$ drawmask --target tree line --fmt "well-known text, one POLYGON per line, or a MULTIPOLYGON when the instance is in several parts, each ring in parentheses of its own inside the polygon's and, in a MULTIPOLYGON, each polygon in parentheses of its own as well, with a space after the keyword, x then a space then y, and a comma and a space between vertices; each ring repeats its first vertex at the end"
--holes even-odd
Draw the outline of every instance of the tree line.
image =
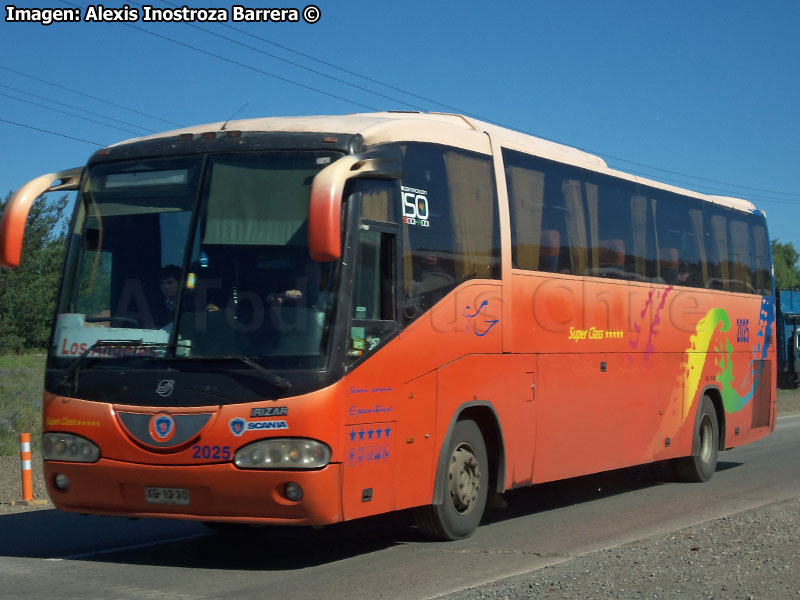
MULTIPOLYGON (((48 343, 67 238, 66 211, 69 197, 65 195, 55 200, 40 197, 33 203, 27 223, 20 266, 15 270, 0 269, 0 354, 19 353, 31 350, 44 350, 48 343)), ((772 244, 776 289, 800 289, 800 255, 791 242, 785 244, 773 239, 772 244)), ((11 195, 10 191, 0 205, 0 217, 11 195)))
MULTIPOLYGON (((56 200, 40 197, 32 205, 27 222, 20 265, 17 269, 0 269, 0 354, 19 353, 35 349, 40 350, 45 349, 49 341, 57 291, 65 250, 67 229, 65 212, 68 204, 68 196, 64 195, 56 200)), ((11 195, 10 191, 0 205, 0 216, 3 212, 11 195)))

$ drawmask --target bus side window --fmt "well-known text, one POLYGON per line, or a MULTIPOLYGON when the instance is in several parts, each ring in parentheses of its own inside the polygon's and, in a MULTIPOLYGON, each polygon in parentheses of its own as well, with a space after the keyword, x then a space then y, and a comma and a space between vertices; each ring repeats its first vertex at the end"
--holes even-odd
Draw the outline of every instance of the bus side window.
POLYGON ((361 232, 353 297, 354 301, 354 311, 353 318, 357 319, 378 320, 394 320, 393 268, 392 259, 394 254, 393 249, 394 235, 372 229, 361 232))
POLYGON ((353 361, 370 354, 389 338, 391 334, 399 330, 396 312, 396 235, 390 231, 383 231, 380 226, 362 224, 360 234, 357 254, 351 313, 351 326, 348 356, 353 361))
POLYGON ((498 209, 491 158, 487 156, 454 148, 422 143, 410 143, 404 146, 404 163, 399 202, 401 222, 397 241, 402 253, 403 323, 408 324, 428 310, 460 283, 470 279, 500 279, 500 242, 498 209))
POLYGON ((755 291, 752 284, 754 267, 753 262, 754 254, 750 237, 751 229, 744 219, 728 218, 730 247, 729 252, 729 260, 731 267, 731 291, 750 293, 755 291))
POLYGON ((770 246, 766 227, 757 223, 751 223, 754 245, 754 250, 755 254, 754 259, 755 264, 753 286, 756 293, 767 296, 773 294, 773 286, 772 279, 770 246))

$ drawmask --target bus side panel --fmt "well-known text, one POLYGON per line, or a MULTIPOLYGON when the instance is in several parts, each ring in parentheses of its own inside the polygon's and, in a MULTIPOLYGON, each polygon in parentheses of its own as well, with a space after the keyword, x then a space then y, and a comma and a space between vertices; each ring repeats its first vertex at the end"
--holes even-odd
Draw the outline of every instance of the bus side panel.
MULTIPOLYGON (((660 292, 668 296, 666 303, 667 320, 655 345, 656 351, 680 351, 682 355, 681 374, 684 390, 681 408, 685 422, 686 435, 691 437, 697 406, 705 392, 717 400, 724 413, 725 447, 734 447, 760 439, 771 431, 775 421, 774 399, 775 395, 774 300, 770 297, 692 290, 672 290, 668 288, 660 292)), ((687 455, 691 450, 691 441, 683 445, 687 455)))
MULTIPOLYGON (((437 390, 437 369, 469 355, 482 356, 473 365, 472 379, 485 380, 481 389, 492 386, 491 370, 482 361, 501 350, 503 322, 501 317, 502 289, 499 282, 470 281, 461 285, 440 301, 426 314, 419 317, 397 336, 350 372, 344 380, 343 491, 346 519, 431 503, 441 443, 454 409, 446 416, 436 404, 442 396, 441 389, 437 390), (387 496, 386 486, 392 487, 391 501, 387 496), (382 425, 381 438, 377 439, 378 425, 382 425)), ((471 392, 468 396, 452 394, 453 398, 472 399, 479 389, 470 383, 462 388, 471 392)))
POLYGON ((395 509, 395 489, 396 481, 395 472, 397 468, 396 437, 391 431, 396 430, 396 421, 384 421, 345 426, 345 450, 343 458, 342 487, 342 501, 343 519, 348 520, 380 513, 389 512, 395 509))
POLYGON ((636 345, 642 336, 647 340, 647 330, 655 312, 650 286, 643 283, 608 279, 580 278, 561 275, 530 272, 514 272, 512 279, 514 328, 513 335, 513 352, 540 353, 636 353, 644 351, 636 345))
MULTIPOLYGON (((534 455, 537 403, 534 399, 533 379, 536 372, 536 355, 518 355, 500 354, 495 355, 470 355, 441 368, 438 373, 437 438, 439 445, 444 441, 449 426, 457 411, 465 405, 490 405, 496 414, 504 447, 496 448, 498 452, 504 453, 505 469, 504 490, 531 483, 531 471, 534 455)), ((486 419, 481 418, 480 426, 490 426, 486 419)))
POLYGON ((398 457, 396 487, 397 508, 400 509, 429 504, 433 494, 436 461, 437 457, 436 430, 436 421, 437 375, 435 371, 402 385, 400 397, 404 400, 398 403, 399 410, 398 417, 403 426, 397 441, 396 452, 398 457))
POLYGON ((538 483, 644 463, 653 460, 653 450, 667 396, 655 401, 656 389, 665 387, 663 381, 654 381, 658 375, 651 369, 632 369, 627 356, 615 354, 582 353, 540 355, 540 373, 537 399, 539 414, 536 442, 536 462, 534 468, 534 481, 538 483))

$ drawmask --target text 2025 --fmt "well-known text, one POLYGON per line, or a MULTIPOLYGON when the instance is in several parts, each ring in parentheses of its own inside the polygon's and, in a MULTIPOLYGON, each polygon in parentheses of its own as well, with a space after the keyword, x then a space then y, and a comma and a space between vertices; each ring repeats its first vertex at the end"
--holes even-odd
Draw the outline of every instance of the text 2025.
POLYGON ((749 319, 737 319, 737 342, 749 342, 749 319))
POLYGON ((193 459, 218 460, 230 460, 232 456, 231 447, 229 446, 205 446, 195 445, 193 448, 193 459))

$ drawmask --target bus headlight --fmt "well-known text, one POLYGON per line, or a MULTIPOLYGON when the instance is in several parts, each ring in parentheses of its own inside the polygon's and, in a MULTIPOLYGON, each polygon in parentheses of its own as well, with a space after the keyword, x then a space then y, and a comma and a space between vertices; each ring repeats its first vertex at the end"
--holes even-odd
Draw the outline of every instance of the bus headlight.
POLYGON ((80 436, 64 433, 44 433, 42 436, 42 455, 44 460, 48 460, 66 462, 81 462, 92 463, 97 461, 100 457, 100 448, 92 442, 80 436))
POLYGON ((331 449, 325 444, 316 440, 297 438, 278 438, 274 439, 262 440, 244 446, 236 451, 234 458, 234 462, 237 467, 245 469, 311 469, 322 468, 329 463, 331 456, 331 449))

